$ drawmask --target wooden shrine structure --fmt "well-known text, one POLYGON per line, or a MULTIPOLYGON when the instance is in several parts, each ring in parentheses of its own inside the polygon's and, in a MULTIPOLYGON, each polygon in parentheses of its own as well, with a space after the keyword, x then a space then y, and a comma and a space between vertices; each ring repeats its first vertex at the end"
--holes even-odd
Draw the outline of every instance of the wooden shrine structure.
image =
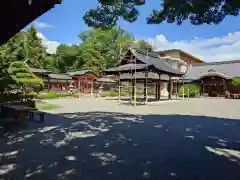
MULTIPOLYGON (((161 75, 168 76, 168 78, 164 78, 163 81, 168 81, 168 88, 169 92, 171 92, 172 85, 171 87, 172 82, 176 77, 181 78, 184 74, 178 70, 173 68, 163 59, 156 53, 151 52, 147 52, 143 50, 137 49, 129 49, 128 51, 117 67, 115 67, 105 70, 104 73, 110 75, 117 75, 119 80, 118 81, 118 86, 121 86, 121 75, 125 74, 129 77, 124 79, 124 80, 130 81, 132 85, 132 99, 134 100, 134 104, 136 104, 136 82, 144 82, 144 97, 146 104, 148 100, 147 87, 149 81, 156 83, 156 88, 155 99, 160 101, 160 85, 162 80, 161 75), (154 78, 148 74, 151 74, 155 74, 154 78)), ((171 93, 168 94, 168 99, 171 99, 171 93)), ((121 93, 119 87, 119 96, 121 93)))

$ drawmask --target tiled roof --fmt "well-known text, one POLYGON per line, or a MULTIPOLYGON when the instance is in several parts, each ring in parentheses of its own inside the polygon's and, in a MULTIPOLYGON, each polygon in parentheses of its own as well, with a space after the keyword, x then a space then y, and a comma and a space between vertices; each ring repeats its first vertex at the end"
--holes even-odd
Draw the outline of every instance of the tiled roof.
POLYGON ((137 72, 139 70, 143 70, 147 68, 148 67, 150 66, 147 64, 124 64, 126 65, 122 65, 117 67, 110 68, 104 71, 105 72, 131 72, 135 70, 136 68, 137 72))
POLYGON ((129 50, 137 59, 143 63, 144 64, 127 64, 113 68, 108 69, 104 72, 127 72, 137 69, 135 70, 140 71, 145 69, 148 67, 153 67, 151 68, 156 69, 161 73, 165 74, 178 75, 183 75, 183 73, 173 68, 163 59, 156 53, 152 52, 147 52, 143 50, 137 49, 133 49, 129 50))
POLYGON ((31 71, 34 73, 47 73, 45 74, 50 73, 52 73, 50 72, 52 71, 43 69, 37 68, 31 68, 31 71))
POLYGON ((99 82, 103 82, 112 83, 116 83, 116 81, 110 78, 103 77, 101 78, 100 78, 96 81, 99 82))
POLYGON ((68 75, 73 76, 79 76, 83 75, 87 73, 92 73, 96 75, 97 77, 98 75, 97 74, 90 70, 76 70, 78 71, 73 71, 67 72, 68 75))
MULTIPOLYGON (((128 73, 124 73, 120 75, 120 80, 130 80, 135 78, 135 76, 128 73)), ((148 76, 147 79, 152 80, 159 80, 159 75, 156 73, 152 72, 148 72, 148 76)), ((145 79, 145 73, 143 72, 136 72, 136 79, 143 79, 141 80, 145 79)), ((167 76, 161 75, 160 79, 163 80, 167 80, 167 81, 169 80, 169 76, 167 76)))
POLYGON ((48 75, 49 77, 53 79, 66 80, 71 80, 72 78, 72 77, 66 74, 58 74, 52 73, 48 75))
POLYGON ((152 52, 147 54, 141 50, 133 50, 133 53, 136 57, 138 59, 144 63, 149 65, 153 65, 156 68, 164 73, 176 75, 182 75, 183 73, 178 70, 171 67, 164 59, 160 58, 160 56, 156 53, 152 52))
POLYGON ((185 74, 185 79, 198 79, 204 75, 211 74, 217 74, 225 77, 226 78, 240 77, 240 60, 237 60, 233 61, 227 61, 219 62, 205 63, 193 64, 193 66, 188 69, 186 75, 185 74))

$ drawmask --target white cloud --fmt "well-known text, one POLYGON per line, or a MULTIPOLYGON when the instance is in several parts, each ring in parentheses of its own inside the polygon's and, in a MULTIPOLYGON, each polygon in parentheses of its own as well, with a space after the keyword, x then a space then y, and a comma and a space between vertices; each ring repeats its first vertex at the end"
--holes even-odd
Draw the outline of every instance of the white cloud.
POLYGON ((39 28, 43 28, 41 29, 46 28, 53 28, 53 26, 49 24, 42 22, 35 22, 36 27, 39 28))
POLYGON ((208 62, 212 61, 216 61, 233 60, 240 59, 240 31, 238 32, 230 33, 224 36, 210 38, 208 39, 202 39, 198 37, 193 38, 193 39, 188 41, 184 40, 176 41, 168 41, 166 37, 162 34, 158 35, 154 38, 148 39, 149 42, 153 45, 154 49, 158 50, 179 49, 180 49, 189 53, 208 62))
POLYGON ((41 40, 42 38, 43 47, 44 45, 47 49, 47 52, 51 54, 57 53, 56 52, 57 46, 61 45, 60 44, 59 42, 55 41, 51 41, 46 38, 42 33, 38 32, 37 35, 41 40))

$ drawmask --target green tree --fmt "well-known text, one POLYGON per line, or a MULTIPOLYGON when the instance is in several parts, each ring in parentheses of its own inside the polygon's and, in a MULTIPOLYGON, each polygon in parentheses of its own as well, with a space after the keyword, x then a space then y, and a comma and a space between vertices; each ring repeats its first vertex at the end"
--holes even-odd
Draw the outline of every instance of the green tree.
POLYGON ((40 68, 44 67, 44 66, 46 63, 47 59, 47 55, 46 48, 43 46, 42 41, 37 35, 37 31, 35 27, 32 24, 27 31, 25 39, 26 43, 26 57, 28 60, 28 62, 31 67, 40 68))
POLYGON ((232 84, 235 86, 240 86, 240 77, 235 77, 234 79, 233 77, 232 84))
POLYGON ((59 72, 65 72, 70 70, 75 69, 77 63, 79 51, 79 47, 80 46, 76 45, 69 46, 65 44, 58 45, 55 57, 56 61, 55 62, 57 68, 59 72))
POLYGON ((43 69, 47 69, 52 71, 53 72, 58 73, 59 71, 57 65, 56 54, 48 54, 47 52, 46 60, 43 65, 43 69))
POLYGON ((16 61, 21 61, 19 60, 25 61, 26 53, 26 45, 24 40, 25 32, 22 31, 18 33, 13 37, 6 43, 0 47, 0 77, 1 79, 5 79, 6 76, 8 76, 7 70, 11 62, 16 61))
POLYGON ((134 39, 132 35, 127 32, 123 29, 119 27, 114 27, 110 29, 103 29, 99 28, 93 29, 83 32, 79 34, 79 37, 82 42, 80 46, 81 50, 81 55, 79 58, 84 65, 84 67, 101 72, 103 69, 114 66, 119 60, 122 53, 123 55, 125 51, 130 47, 131 43, 134 39))
POLYGON ((30 68, 27 63, 26 63, 23 61, 15 61, 11 63, 7 71, 9 76, 15 84, 23 88, 23 90, 28 86, 40 86, 41 88, 44 86, 43 81, 34 74, 32 73, 30 68))
POLYGON ((141 49, 148 50, 150 52, 152 52, 153 51, 153 47, 147 42, 143 40, 140 40, 136 42, 139 44, 139 48, 141 49))
MULTIPOLYGON (((177 23, 179 26, 183 21, 188 20, 194 25, 207 24, 217 24, 221 22, 226 16, 238 16, 240 11, 240 4, 238 0, 203 0, 158 0, 159 2, 160 10, 155 8, 147 19, 147 24, 159 24, 165 21, 169 23, 177 23)), ((100 4, 95 9, 91 9, 87 12, 83 18, 85 22, 88 26, 95 27, 111 27, 115 26, 118 19, 121 18, 129 22, 133 22, 138 18, 139 13, 136 7, 138 5, 144 5, 146 1, 142 0, 98 0, 100 4)))

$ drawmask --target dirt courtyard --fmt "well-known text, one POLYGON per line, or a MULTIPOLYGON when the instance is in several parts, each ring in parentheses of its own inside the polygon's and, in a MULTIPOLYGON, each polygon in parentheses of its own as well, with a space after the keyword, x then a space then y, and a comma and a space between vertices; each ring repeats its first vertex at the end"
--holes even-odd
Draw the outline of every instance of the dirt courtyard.
POLYGON ((46 119, 44 124, 29 121, 29 125, 23 128, 13 128, 1 130, 0 147, 0 179, 27 179, 40 180, 44 179, 103 180, 142 180, 146 179, 155 180, 240 180, 240 100, 212 99, 196 99, 177 101, 164 101, 158 104, 133 106, 127 105, 118 105, 116 101, 105 99, 95 99, 70 99, 52 100, 48 102, 60 105, 59 109, 46 114, 46 119))
POLYGON ((208 98, 190 99, 180 100, 164 101, 157 103, 151 103, 148 105, 139 105, 136 107, 131 106, 133 105, 125 104, 123 101, 119 106, 117 100, 111 100, 111 98, 101 98, 97 99, 91 98, 86 98, 82 99, 67 99, 51 100, 48 102, 60 105, 62 107, 51 112, 56 113, 63 113, 86 112, 94 112, 98 111, 107 112, 114 112, 134 114, 155 114, 164 115, 170 114, 191 115, 195 115, 206 116, 227 118, 234 119, 240 119, 240 100, 226 99, 208 98))

